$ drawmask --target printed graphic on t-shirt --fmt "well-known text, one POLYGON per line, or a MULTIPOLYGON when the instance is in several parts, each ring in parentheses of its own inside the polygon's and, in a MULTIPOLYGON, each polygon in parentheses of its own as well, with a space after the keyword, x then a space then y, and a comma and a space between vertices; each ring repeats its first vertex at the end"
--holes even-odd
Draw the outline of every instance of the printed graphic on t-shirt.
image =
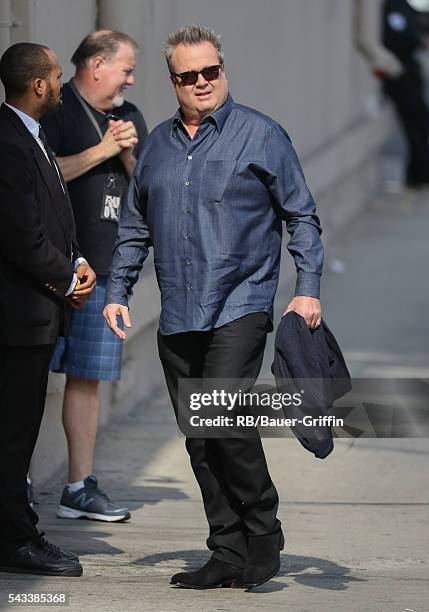
POLYGON ((400 13, 395 12, 389 14, 387 18, 389 26, 391 27, 391 29, 397 32, 400 32, 405 30, 407 26, 407 21, 405 17, 400 13))

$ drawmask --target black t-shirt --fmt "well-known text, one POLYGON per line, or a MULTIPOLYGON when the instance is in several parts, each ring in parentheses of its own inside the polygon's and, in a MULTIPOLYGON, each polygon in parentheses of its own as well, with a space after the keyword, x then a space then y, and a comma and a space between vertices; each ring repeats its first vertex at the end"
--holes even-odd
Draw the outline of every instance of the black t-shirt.
POLYGON ((384 46, 394 54, 401 62, 406 70, 419 71, 419 65, 415 56, 416 52, 423 47, 423 33, 418 18, 418 13, 410 6, 406 0, 385 0, 383 6, 383 31, 382 38, 384 46))
MULTIPOLYGON (((110 173, 114 173, 117 185, 123 188, 124 198, 129 180, 121 160, 116 156, 102 163, 68 183, 77 229, 77 238, 81 251, 97 274, 102 275, 108 274, 111 263, 113 248, 117 232, 116 222, 101 220, 104 189, 110 173)), ((55 111, 42 119, 41 123, 53 151, 60 157, 77 154, 99 143, 100 137, 68 82, 62 89, 62 105, 55 111)), ((139 141, 133 154, 137 157, 147 136, 147 128, 143 117, 137 107, 127 101, 122 106, 111 110, 114 115, 125 121, 133 121, 137 131, 139 141)), ((106 115, 87 104, 104 134, 107 130, 109 121, 106 115)))

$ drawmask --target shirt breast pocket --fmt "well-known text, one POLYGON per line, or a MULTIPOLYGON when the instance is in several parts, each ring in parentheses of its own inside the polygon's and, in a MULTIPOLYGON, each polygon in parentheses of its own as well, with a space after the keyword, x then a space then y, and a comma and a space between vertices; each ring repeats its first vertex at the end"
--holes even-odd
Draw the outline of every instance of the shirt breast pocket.
POLYGON ((222 202, 224 199, 233 195, 234 187, 235 172, 237 161, 233 160, 207 160, 203 173, 202 182, 202 193, 203 199, 207 202, 222 202))
POLYGON ((241 188, 239 182, 238 170, 239 164, 238 160, 211 160, 206 162, 202 179, 201 200, 204 217, 201 216, 205 229, 207 240, 212 252, 228 258, 235 257, 241 258, 247 254, 248 250, 247 236, 243 233, 244 219, 239 194, 241 188))

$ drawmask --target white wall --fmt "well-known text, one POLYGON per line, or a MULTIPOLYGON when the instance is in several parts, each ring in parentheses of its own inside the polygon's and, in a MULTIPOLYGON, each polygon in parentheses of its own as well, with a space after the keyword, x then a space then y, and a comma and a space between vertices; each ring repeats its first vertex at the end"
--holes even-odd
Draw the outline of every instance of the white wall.
MULTIPOLYGON (((378 85, 369 73, 367 66, 353 47, 353 18, 354 0, 235 0, 204 1, 200 0, 123 0, 120 4, 112 0, 103 0, 102 25, 123 28, 143 44, 144 51, 136 69, 136 84, 129 92, 129 97, 142 108, 150 128, 175 112, 177 105, 162 52, 162 47, 169 33, 181 25, 189 23, 203 23, 222 35, 230 89, 236 101, 255 107, 277 119, 288 131, 300 155, 309 184, 316 194, 325 192, 340 179, 365 162, 384 139, 390 125, 385 112, 371 117, 367 108, 377 109, 378 85)), ((380 0, 373 0, 373 20, 376 30, 380 0)), ((349 205, 350 213, 356 208, 352 194, 349 205)), ((327 213, 329 226, 332 215, 327 213)))
MULTIPOLYGON (((137 84, 129 94, 142 104, 149 123, 152 127, 175 111, 176 104, 161 49, 169 32, 186 23, 199 23, 206 24, 222 35, 226 57, 226 66, 231 90, 237 101, 257 108, 282 122, 293 135, 298 149, 304 154, 316 147, 329 135, 335 134, 358 115, 365 112, 366 97, 376 87, 365 66, 352 48, 352 0, 249 0, 218 0, 214 2, 195 0, 124 0, 120 3, 107 2, 117 8, 112 20, 104 19, 104 24, 121 26, 143 44, 144 54, 137 70, 137 84), (137 5, 141 7, 138 19, 134 17, 137 5)), ((374 15, 380 2, 374 0, 374 15)))
POLYGON ((47 45, 57 53, 63 68, 64 80, 68 79, 73 73, 72 66, 69 60, 77 45, 83 37, 95 27, 97 11, 97 0, 7 0, 10 1, 12 15, 20 25, 11 30, 11 43, 29 41, 47 45))

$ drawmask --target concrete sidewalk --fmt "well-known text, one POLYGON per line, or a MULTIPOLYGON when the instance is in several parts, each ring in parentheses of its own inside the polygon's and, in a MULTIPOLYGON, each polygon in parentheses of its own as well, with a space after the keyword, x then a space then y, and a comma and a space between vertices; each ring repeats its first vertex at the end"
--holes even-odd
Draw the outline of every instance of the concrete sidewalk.
MULTIPOLYGON (((235 589, 189 591, 168 586, 171 573, 203 564, 209 556, 204 546, 207 530, 199 494, 163 388, 128 418, 105 429, 99 439, 96 470, 101 486, 117 501, 128 505, 134 511, 130 523, 116 525, 55 519, 55 511, 61 489, 60 482, 50 484, 47 492, 38 491, 41 526, 51 541, 78 553, 84 566, 84 577, 77 579, 0 575, 0 608, 6 608, 7 593, 34 592, 68 592, 71 610, 129 611, 240 610, 295 610, 299 612, 427 612, 429 608, 429 515, 428 440, 338 440, 333 454, 325 462, 314 459, 293 439, 265 440, 266 454, 281 498, 280 515, 287 537, 279 576, 252 592, 235 589)), ((426 313, 429 300, 428 271, 429 194, 404 194, 378 197, 341 239, 328 249, 323 287, 324 314, 346 354, 354 376, 429 377, 429 318, 426 313)), ((273 333, 267 349, 263 375, 267 375, 272 355, 273 333)), ((277 298, 278 316, 289 297, 281 287, 277 298)))

